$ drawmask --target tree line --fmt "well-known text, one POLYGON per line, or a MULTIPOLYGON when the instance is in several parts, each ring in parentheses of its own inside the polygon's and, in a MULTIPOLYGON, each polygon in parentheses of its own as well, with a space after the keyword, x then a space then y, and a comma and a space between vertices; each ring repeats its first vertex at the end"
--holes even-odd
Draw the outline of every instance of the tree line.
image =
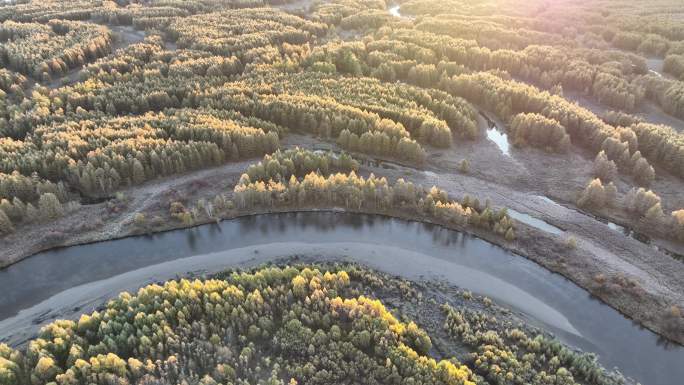
POLYGON ((632 188, 619 199, 618 190, 616 186, 610 179, 614 171, 615 164, 607 160, 603 152, 598 155, 594 165, 594 175, 597 177, 591 180, 580 194, 577 202, 578 206, 594 210, 602 210, 608 207, 614 207, 623 209, 625 213, 633 218, 634 225, 641 228, 648 228, 651 233, 656 233, 675 240, 683 240, 682 225, 684 210, 674 210, 667 216, 663 209, 661 198, 654 191, 643 188, 632 188))
POLYGON ((327 25, 310 21, 275 9, 263 8, 243 9, 196 15, 188 17, 176 19, 168 25, 166 31, 179 47, 201 50, 224 56, 235 56, 242 57, 252 50, 273 45, 285 43, 296 45, 304 44, 324 35, 327 31, 327 25), (215 39, 208 38, 216 35, 215 39))
POLYGON ((662 57, 669 53, 676 53, 683 49, 681 42, 684 32, 681 26, 676 20, 658 17, 664 12, 677 10, 677 2, 654 4, 654 9, 647 11, 642 8, 639 13, 628 10, 624 12, 613 12, 615 5, 610 2, 598 3, 591 8, 579 7, 573 3, 558 3, 539 6, 533 17, 521 17, 515 3, 511 2, 483 1, 464 10, 459 0, 443 2, 432 0, 415 0, 402 3, 402 13, 423 17, 426 28, 433 28, 455 35, 475 39, 481 44, 485 43, 494 44, 500 47, 512 47, 519 49, 535 44, 547 44, 560 45, 572 48, 580 43, 602 49, 618 49, 662 57))
POLYGON ((571 143, 570 138, 565 129, 559 122, 554 119, 549 119, 542 115, 534 113, 525 114, 525 113, 514 115, 509 126, 509 134, 514 145, 523 146, 527 144, 545 149, 550 149, 553 151, 563 152, 567 151, 571 143))
POLYGON ((385 0, 333 0, 326 2, 317 2, 312 5, 310 11, 311 11, 310 18, 315 21, 334 26, 340 26, 346 29, 350 29, 370 27, 374 29, 379 27, 389 20, 388 14, 386 11, 387 6, 385 0))
MULTIPOLYGON (((654 77, 660 81, 669 80, 650 75, 644 58, 626 51, 637 52, 647 56, 665 57, 665 70, 678 78, 684 65, 679 65, 684 49, 684 45, 673 39, 682 28, 675 23, 656 18, 621 14, 618 18, 607 9, 590 12, 583 10, 580 15, 575 7, 568 5, 558 5, 544 9, 552 23, 539 17, 527 19, 517 17, 513 9, 508 15, 500 3, 483 13, 473 12, 451 14, 429 1, 419 0, 402 4, 403 11, 416 15, 435 15, 423 19, 415 28, 429 34, 414 38, 415 42, 434 40, 430 35, 441 36, 442 42, 467 48, 468 53, 455 61, 476 70, 499 68, 546 89, 559 85, 566 89, 589 93, 609 107, 631 110, 639 106, 646 90, 642 81, 637 81, 640 76, 654 77), (577 41, 567 39, 570 30, 577 41), (580 47, 576 41, 585 42, 580 47)), ((679 116, 678 106, 680 98, 673 87, 667 95, 661 87, 658 98, 666 113, 679 116)), ((436 46, 436 51, 450 55, 444 48, 436 46)), ((393 60, 395 67, 400 61, 393 60)))
POLYGON ((80 66, 87 62, 106 55, 111 51, 112 37, 110 30, 106 27, 84 22, 60 20, 51 20, 47 25, 35 23, 19 23, 12 21, 6 21, 0 24, 0 64, 31 76, 40 81, 48 81, 53 77, 59 77, 66 73, 69 69, 80 66))
POLYGON ((0 91, 4 92, 3 97, 9 93, 18 93, 23 92, 23 89, 26 85, 28 79, 21 74, 4 68, 0 68, 0 91))
MULTIPOLYGON (((443 82, 444 88, 450 92, 482 105, 507 121, 511 120, 513 114, 523 112, 540 114, 549 119, 555 120, 561 124, 569 136, 574 139, 574 143, 582 145, 596 152, 604 150, 610 159, 615 161, 626 173, 633 174, 637 182, 647 186, 654 178, 654 169, 638 149, 638 141, 636 133, 628 128, 615 128, 601 121, 597 116, 559 96, 540 91, 531 86, 512 81, 508 81, 490 73, 478 73, 476 74, 455 76, 443 82)), ((654 160, 655 153, 649 153, 650 159, 654 160)), ((558 136, 562 142, 564 136, 558 136)))
POLYGON ((103 3, 99 1, 83 0, 59 0, 46 3, 38 1, 27 1, 17 2, 20 4, 10 5, 6 4, 0 8, 0 23, 8 20, 25 23, 31 22, 44 24, 52 20, 87 20, 91 18, 92 11, 103 3))
POLYGON ((336 170, 344 172, 358 171, 359 163, 348 154, 344 153, 337 154, 332 152, 314 152, 296 147, 292 149, 282 150, 278 150, 271 154, 265 154, 263 160, 248 167, 245 173, 248 179, 242 182, 251 181, 264 181, 273 180, 278 182, 288 180, 293 176, 300 178, 312 172, 320 172, 326 175, 336 170))
POLYGON ((105 24, 114 25, 134 25, 138 27, 153 26, 157 27, 162 23, 166 24, 176 17, 186 17, 194 13, 182 8, 171 5, 154 4, 153 6, 143 6, 131 4, 125 7, 113 6, 106 6, 95 8, 92 13, 92 18, 97 21, 105 24), (166 23, 162 22, 165 20, 169 21, 166 23))
MULTIPOLYGON (((636 152, 638 145, 635 133, 630 129, 620 128, 616 129, 604 123, 596 116, 590 112, 567 101, 560 96, 543 93, 533 87, 485 73, 467 74, 457 70, 455 76, 445 76, 449 67, 440 63, 442 69, 441 76, 437 71, 431 78, 440 80, 437 86, 455 96, 459 96, 494 111, 505 120, 511 119, 514 114, 520 112, 545 114, 547 118, 558 120, 572 139, 576 138, 575 143, 583 144, 592 149, 609 149, 609 156, 616 160, 627 173, 633 173, 638 182, 647 186, 653 178, 654 170, 639 160, 646 151, 636 152), (483 90, 491 90, 495 88, 490 82, 512 85, 511 92, 505 92, 499 87, 496 92, 486 92, 481 96, 471 86, 477 86, 483 90), (510 101, 513 95, 521 98, 514 106, 510 101), (478 79, 471 82, 462 81, 471 76, 478 79), (452 81, 459 78, 458 82, 452 81)), ((429 42, 430 52, 448 51, 452 47, 436 35, 418 42, 415 33, 393 31, 391 36, 401 38, 403 42, 385 41, 375 41, 364 46, 345 43, 337 46, 328 45, 317 49, 326 53, 313 53, 314 60, 336 60, 350 56, 339 52, 351 52, 356 59, 366 57, 370 64, 374 59, 366 50, 386 49, 392 52, 418 52, 415 46, 429 42)), ((652 163, 657 163, 657 155, 649 151, 647 157, 652 163)), ((432 70, 436 71, 440 66, 433 66, 432 70)), ((538 57, 546 57, 550 55, 539 54, 538 57)), ((452 55, 459 55, 457 50, 452 55)), ((565 140, 561 134, 560 141, 565 140)), ((464 53, 464 57, 472 57, 464 53)), ((588 79, 594 79, 592 74, 588 79)))
POLYGON ((20 174, 17 170, 7 174, 0 172, 0 234, 5 234, 13 232, 19 223, 30 223, 59 218, 66 211, 62 204, 69 201, 70 195, 66 187, 61 181, 56 183, 39 177, 37 173, 27 176, 20 174))
POLYGON ((634 83, 643 88, 645 97, 659 105, 667 114, 680 118, 684 118, 684 82, 670 79, 662 76, 652 74, 648 74, 635 78, 634 83))
MULTIPOLYGON (((424 152, 421 146, 415 141, 401 124, 390 120, 381 118, 378 114, 340 103, 333 99, 310 95, 284 93, 280 94, 262 93, 253 94, 252 99, 245 99, 241 92, 249 87, 241 85, 237 88, 224 87, 211 92, 215 93, 207 97, 211 106, 219 107, 228 104, 235 107, 244 114, 254 116, 273 122, 296 132, 305 132, 325 138, 338 138, 338 143, 348 150, 364 152, 380 156, 395 156, 403 159, 420 161, 424 152), (400 154, 398 146, 410 152, 400 154)), ((426 126, 424 134, 435 130, 444 130, 444 123, 438 123, 434 126, 426 126)))
POLYGON ((665 59, 663 65, 663 71, 672 75, 680 80, 684 81, 684 55, 678 55, 672 54, 674 55, 668 55, 665 59))
POLYGON ((50 192, 41 193, 38 201, 25 203, 20 199, 15 197, 10 201, 6 199, 0 200, 0 234, 8 234, 15 231, 15 226, 21 223, 32 223, 43 222, 57 219, 61 217, 72 208, 76 205, 73 201, 65 206, 54 193, 50 192))
MULTIPOLYGON (((339 103, 376 113, 383 118, 392 120, 401 124, 415 137, 433 146, 444 147, 451 145, 451 131, 461 137, 473 139, 479 134, 476 122, 477 112, 464 100, 447 94, 438 90, 427 90, 404 84, 388 84, 369 77, 347 77, 315 71, 306 71, 295 74, 285 74, 274 71, 261 71, 250 74, 246 83, 252 87, 275 83, 278 87, 268 87, 269 92, 312 95, 334 99, 339 103)), ((319 54, 323 57, 345 55, 335 52, 315 52, 306 60, 311 63, 317 62, 319 54)), ((389 134, 386 129, 381 129, 389 134)))
MULTIPOLYGON (((436 31, 397 28, 380 30, 382 40, 370 42, 367 46, 368 50, 388 52, 395 56, 388 56, 385 65, 393 71, 396 76, 405 76, 407 62, 409 74, 422 73, 418 78, 418 84, 434 86, 446 70, 448 76, 454 76, 453 69, 477 71, 496 69, 503 70, 516 77, 533 83, 545 89, 561 86, 565 89, 579 91, 595 97, 600 101, 614 108, 630 110, 635 108, 643 98, 643 89, 631 81, 632 75, 643 74, 647 72, 645 59, 632 55, 594 49, 540 45, 531 45, 521 50, 499 49, 492 49, 487 46, 480 46, 476 41, 440 34, 436 31), (390 44, 383 40, 400 40, 390 44)), ((416 75, 408 77, 415 82, 416 75)))
POLYGON ((107 196, 121 187, 140 183, 158 176, 174 174, 235 160, 273 152, 279 143, 277 126, 252 117, 248 119, 235 111, 189 110, 182 109, 131 117, 112 118, 94 115, 82 115, 80 122, 70 121, 37 127, 30 140, 25 140, 17 147, 18 143, 13 141, 0 142, 0 170, 10 173, 16 171, 24 175, 36 173, 46 179, 65 181, 88 196, 107 196))
POLYGON ((482 205, 478 200, 465 195, 461 201, 450 200, 446 192, 435 187, 428 190, 399 178, 395 184, 389 184, 385 178, 378 178, 371 174, 367 179, 358 175, 353 171, 324 174, 319 169, 306 174, 302 179, 291 173, 289 181, 280 175, 269 179, 253 179, 247 173, 243 175, 233 191, 233 200, 238 210, 269 209, 287 207, 321 207, 339 206, 358 211, 368 211, 391 212, 398 209, 404 215, 411 212, 417 217, 424 217, 454 226, 464 227, 469 225, 487 230, 511 240, 515 239, 515 230, 514 223, 505 210, 494 210, 488 204, 482 205))
POLYGON ((470 354, 473 364, 473 371, 491 383, 504 384, 529 384, 533 385, 552 384, 568 384, 585 383, 610 385, 622 383, 621 379, 609 374, 600 366, 595 356, 570 350, 559 342, 541 334, 532 335, 521 325, 509 324, 505 330, 497 329, 499 321, 481 311, 464 308, 455 308, 445 303, 441 308, 446 317, 444 328, 454 342, 463 342, 475 350, 470 354))

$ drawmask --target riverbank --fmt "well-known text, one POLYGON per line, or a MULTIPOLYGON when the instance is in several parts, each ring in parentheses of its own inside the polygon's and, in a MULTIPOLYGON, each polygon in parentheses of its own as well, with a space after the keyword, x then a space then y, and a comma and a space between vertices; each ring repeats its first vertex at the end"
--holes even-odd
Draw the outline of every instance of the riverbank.
MULTIPOLYGON (((421 353, 437 359, 457 359, 485 378, 492 378, 500 373, 498 367, 487 368, 478 363, 477 356, 483 354, 482 347, 496 343, 498 348, 496 355, 534 363, 522 374, 534 379, 539 371, 554 373, 559 363, 578 380, 585 378, 596 384, 605 385, 634 384, 633 380, 624 381, 618 372, 609 373, 593 358, 570 346, 563 346, 549 333, 530 324, 526 314, 521 315, 508 307, 432 276, 428 280, 403 278, 409 271, 404 264, 401 276, 381 272, 350 260, 342 263, 323 260, 316 256, 296 256, 274 259, 265 264, 254 261, 246 261, 217 272, 187 277, 200 279, 192 284, 201 286, 204 279, 219 279, 242 288, 254 283, 253 274, 259 274, 257 280, 265 280, 273 286, 277 285, 276 270, 285 268, 288 273, 296 269, 307 275, 313 274, 322 280, 323 289, 317 293, 329 292, 331 298, 338 296, 344 299, 365 297, 381 301, 373 304, 374 308, 389 310, 395 318, 404 322, 414 322, 430 336, 416 345, 406 339, 406 346, 417 346, 421 353), (331 282, 325 278, 338 276, 346 282, 330 291, 331 282), (531 346, 527 343, 533 339, 537 344, 531 346), (454 326, 464 325, 460 332, 454 326), (341 268, 346 272, 337 275, 341 268)), ((674 371, 654 378, 651 385, 663 385, 678 372, 674 371)), ((191 257, 182 261, 171 261, 176 268, 195 261, 191 257)), ((201 255, 202 266, 206 266, 207 258, 219 263, 215 255, 201 255)), ((255 341, 266 345, 266 352, 273 345, 269 338, 255 341)), ((284 314, 277 303, 270 302, 268 308, 277 309, 275 314, 284 314)), ((273 291, 285 298, 289 290, 279 287, 273 291)), ((308 303, 316 298, 298 296, 293 300, 308 303)), ((276 317, 271 324, 275 329, 286 325, 276 317)), ((403 254, 394 255, 382 250, 385 257, 402 259, 403 254)), ((271 291, 260 289, 265 300, 272 298, 271 291)), ((268 254, 284 245, 278 244, 264 249, 268 254)), ((302 246, 286 244, 283 253, 302 246)), ((199 314, 193 319, 198 325, 206 324, 199 314)), ((111 305, 104 305, 107 314, 114 311, 111 305)), ((645 378, 649 372, 638 372, 638 378, 645 378)), ((504 370, 520 372, 517 365, 504 370)), ((287 278, 283 283, 288 286, 295 285, 287 278)), ((247 256, 247 250, 233 250, 247 256)), ((332 323, 340 319, 333 313, 332 323)), ((26 343, 16 348, 25 351, 26 343)), ((255 259, 264 260, 259 247, 260 254, 255 259)), ((122 279, 109 281, 119 285, 122 279)), ((416 261, 415 255, 408 260, 416 261)), ((132 319, 136 310, 129 315, 132 319)), ((294 308, 302 308, 295 303, 294 308)), ((83 310, 86 315, 90 310, 83 310)), ((473 379, 480 384, 480 379, 473 379)), ((385 219, 383 223, 392 222, 385 219)))
MULTIPOLYGON (((0 322, 0 340, 17 347, 36 334, 40 326, 50 320, 63 318, 72 319, 84 312, 98 309, 109 299, 115 297, 122 291, 134 292, 142 286, 179 277, 210 276, 227 268, 238 269, 252 268, 258 265, 283 260, 302 260, 312 262, 333 262, 337 261, 362 263, 379 271, 415 280, 423 278, 447 279, 451 282, 459 282, 462 287, 473 290, 515 308, 539 326, 543 326, 565 336, 581 336, 581 332, 575 329, 567 318, 544 301, 506 281, 478 269, 461 265, 455 266, 437 257, 395 246, 348 242, 335 242, 311 243, 295 241, 282 242, 278 241, 240 247, 166 261, 124 272, 108 278, 71 287, 35 304, 22 309, 16 314, 0 322)), ((267 220, 269 215, 259 217, 261 221, 267 220)), ((240 219, 250 221, 247 216, 240 219)), ((308 212, 307 218, 314 213, 308 212)))
MULTIPOLYGON (((562 275, 619 311, 627 317, 637 321, 649 329, 682 344, 681 329, 672 327, 661 318, 653 316, 661 309, 668 309, 667 296, 660 296, 632 281, 622 275, 604 275, 601 281, 595 268, 605 266, 596 264, 599 260, 595 254, 597 250, 585 245, 569 246, 562 236, 554 236, 520 222, 516 223, 517 239, 512 242, 507 242, 501 237, 486 231, 468 226, 463 227, 438 221, 433 218, 408 215, 399 210, 387 211, 359 211, 309 206, 310 207, 287 207, 258 210, 248 213, 233 210, 220 219, 229 220, 256 215, 274 213, 325 211, 333 211, 363 214, 372 214, 431 224, 473 235, 537 263, 551 271, 562 275)), ((143 231, 131 224, 123 229, 125 236, 110 239, 118 239, 136 235, 153 234, 203 225, 214 222, 216 220, 207 218, 189 227, 180 222, 164 222, 162 226, 147 229, 143 231)), ((81 242, 77 244, 85 244, 93 242, 81 242)))
POLYGON ((117 240, 42 253, 0 273, 0 289, 5 294, 0 301, 0 319, 8 317, 6 322, 0 322, 0 340, 7 335, 14 339, 29 335, 18 330, 38 330, 40 326, 57 318, 71 318, 93 310, 123 290, 135 292, 138 287, 190 274, 201 276, 227 268, 246 268, 293 255, 315 261, 352 261, 406 279, 432 282, 445 281, 477 294, 486 296, 509 309, 532 324, 551 332, 562 341, 585 351, 598 353, 605 367, 620 367, 643 383, 669 385, 672 381, 655 381, 660 375, 684 374, 672 369, 684 357, 682 348, 666 344, 655 334, 641 328, 560 275, 552 273, 535 263, 478 238, 432 225, 377 216, 336 212, 256 215, 193 228, 117 240), (632 346, 640 346, 636 353, 632 346))
MULTIPOLYGON (((470 233, 508 249, 566 277, 630 318, 650 329, 674 341, 684 343, 684 318, 672 315, 672 308, 684 309, 684 264, 644 243, 612 229, 596 218, 555 202, 545 196, 565 201, 586 177, 576 171, 590 169, 585 159, 574 154, 552 161, 566 164, 569 170, 564 177, 548 172, 554 168, 538 161, 541 155, 534 151, 517 151, 510 156, 502 155, 494 143, 458 143, 458 148, 433 152, 424 171, 395 164, 376 162, 362 165, 359 174, 366 175, 372 173, 393 180, 400 178, 425 186, 437 185, 456 198, 467 194, 490 199, 494 207, 507 207, 544 221, 561 230, 562 234, 552 234, 518 222, 517 241, 509 243, 497 236, 471 228, 449 227, 470 233), (453 173, 463 156, 469 158, 473 165, 470 174, 453 173), (529 192, 528 187, 535 183, 542 191, 529 192)), ((0 266, 8 266, 36 253, 54 248, 117 239, 141 233, 155 233, 215 222, 216 218, 202 217, 190 226, 170 217, 168 208, 172 202, 180 202, 188 208, 194 206, 199 199, 211 200, 218 194, 230 195, 241 174, 256 158, 190 173, 156 180, 122 191, 122 198, 84 206, 56 222, 20 228, 14 233, 0 239, 0 266), (141 228, 134 222, 139 213, 145 217, 145 229, 141 228)), ((234 211, 223 213, 218 219, 227 220, 250 214, 321 208, 315 207, 287 207, 246 213, 234 211)), ((316 139, 292 134, 285 138, 284 145, 316 149, 316 139)), ((375 213, 411 220, 428 221, 428 218, 417 218, 400 211, 375 213)))
MULTIPOLYGON (((655 285, 646 286, 620 272, 609 275, 595 271, 601 260, 609 257, 600 255, 604 250, 589 244, 570 245, 564 236, 554 236, 538 229, 520 222, 516 222, 517 239, 509 243, 502 237, 485 230, 470 226, 459 226, 426 216, 407 215, 403 210, 365 210, 361 211, 332 207, 302 206, 275 208, 247 213, 236 211, 222 219, 229 220, 252 215, 279 213, 317 211, 338 211, 356 214, 371 214, 430 224, 472 235, 498 246, 506 250, 534 261, 552 272, 560 274, 611 306, 627 317, 636 321, 655 332, 684 345, 684 327, 679 324, 670 324, 667 311, 671 305, 665 299, 678 294, 674 292, 666 293, 662 296, 650 290, 656 288, 655 285)), ((177 226, 170 229, 179 229, 185 226, 177 226)))

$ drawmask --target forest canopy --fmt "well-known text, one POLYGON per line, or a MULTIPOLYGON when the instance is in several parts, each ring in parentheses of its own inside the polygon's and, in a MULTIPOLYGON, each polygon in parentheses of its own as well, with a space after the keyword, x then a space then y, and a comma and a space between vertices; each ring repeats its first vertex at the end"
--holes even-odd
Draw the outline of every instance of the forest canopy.
POLYGON ((576 353, 543 335, 530 336, 522 329, 515 328, 500 336, 496 330, 496 319, 479 312, 443 305, 444 329, 456 340, 466 341, 472 353, 467 355, 468 365, 453 357, 434 359, 431 337, 413 321, 401 320, 370 293, 378 288, 394 293, 413 303, 419 293, 413 284, 357 267, 282 266, 261 268, 250 272, 227 272, 206 280, 175 280, 143 287, 133 294, 125 292, 109 302, 102 311, 81 315, 77 321, 60 320, 46 325, 24 350, 16 350, 0 343, 0 384, 97 384, 156 383, 229 384, 248 383, 271 384, 326 384, 354 381, 377 384, 411 383, 418 384, 473 385, 485 379, 515 379, 515 383, 546 384, 573 384, 577 381, 590 384, 613 385, 618 381, 599 367, 593 357, 576 353), (503 340, 514 342, 517 353, 503 346, 503 340), (522 371, 523 362, 535 369, 522 371))
MULTIPOLYGON (((0 5, 0 266, 53 247, 200 225, 248 215, 307 210, 326 210, 379 215, 420 221, 471 234, 524 255, 569 278, 652 329, 681 340, 684 320, 675 268, 684 237, 684 30, 680 0, 593 0, 15 0, 0 5), (649 281, 634 272, 659 275, 649 281), (630 269, 648 261, 649 269, 630 269)), ((417 323, 397 315, 375 297, 366 272, 293 267, 267 268, 210 279, 171 281, 117 297, 103 309, 78 319, 52 322, 21 349, 0 345, 0 385, 161 384, 204 385, 364 383, 377 384, 618 385, 591 357, 581 355, 544 336, 489 320, 485 302, 477 309, 434 303, 439 336, 463 347, 459 354, 444 354, 417 323)))

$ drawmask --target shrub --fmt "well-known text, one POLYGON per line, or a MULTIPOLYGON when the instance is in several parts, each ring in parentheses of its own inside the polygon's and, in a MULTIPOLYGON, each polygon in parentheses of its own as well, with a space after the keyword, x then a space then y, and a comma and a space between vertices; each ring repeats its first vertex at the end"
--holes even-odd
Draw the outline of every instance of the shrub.
POLYGON ((585 207, 601 208, 607 205, 612 205, 616 198, 617 190, 614 184, 611 182, 604 186, 600 179, 597 178, 590 181, 582 193, 578 201, 578 205, 585 207))

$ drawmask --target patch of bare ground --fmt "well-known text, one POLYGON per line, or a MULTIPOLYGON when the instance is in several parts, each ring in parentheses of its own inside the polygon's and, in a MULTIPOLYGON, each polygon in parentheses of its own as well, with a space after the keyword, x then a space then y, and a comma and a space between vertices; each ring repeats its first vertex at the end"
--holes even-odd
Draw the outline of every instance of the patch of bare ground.
POLYGON ((213 168, 171 177, 154 180, 141 185, 123 190, 120 194, 122 199, 113 198, 105 202, 81 206, 64 217, 49 223, 35 225, 21 226, 15 232, 0 239, 0 266, 7 266, 35 253, 55 247, 88 243, 124 237, 132 234, 132 223, 137 213, 144 213, 150 218, 160 218, 155 227, 155 231, 161 231, 175 227, 168 222, 169 201, 193 202, 202 197, 212 197, 220 193, 232 190, 242 173, 254 160, 232 163, 213 168))

